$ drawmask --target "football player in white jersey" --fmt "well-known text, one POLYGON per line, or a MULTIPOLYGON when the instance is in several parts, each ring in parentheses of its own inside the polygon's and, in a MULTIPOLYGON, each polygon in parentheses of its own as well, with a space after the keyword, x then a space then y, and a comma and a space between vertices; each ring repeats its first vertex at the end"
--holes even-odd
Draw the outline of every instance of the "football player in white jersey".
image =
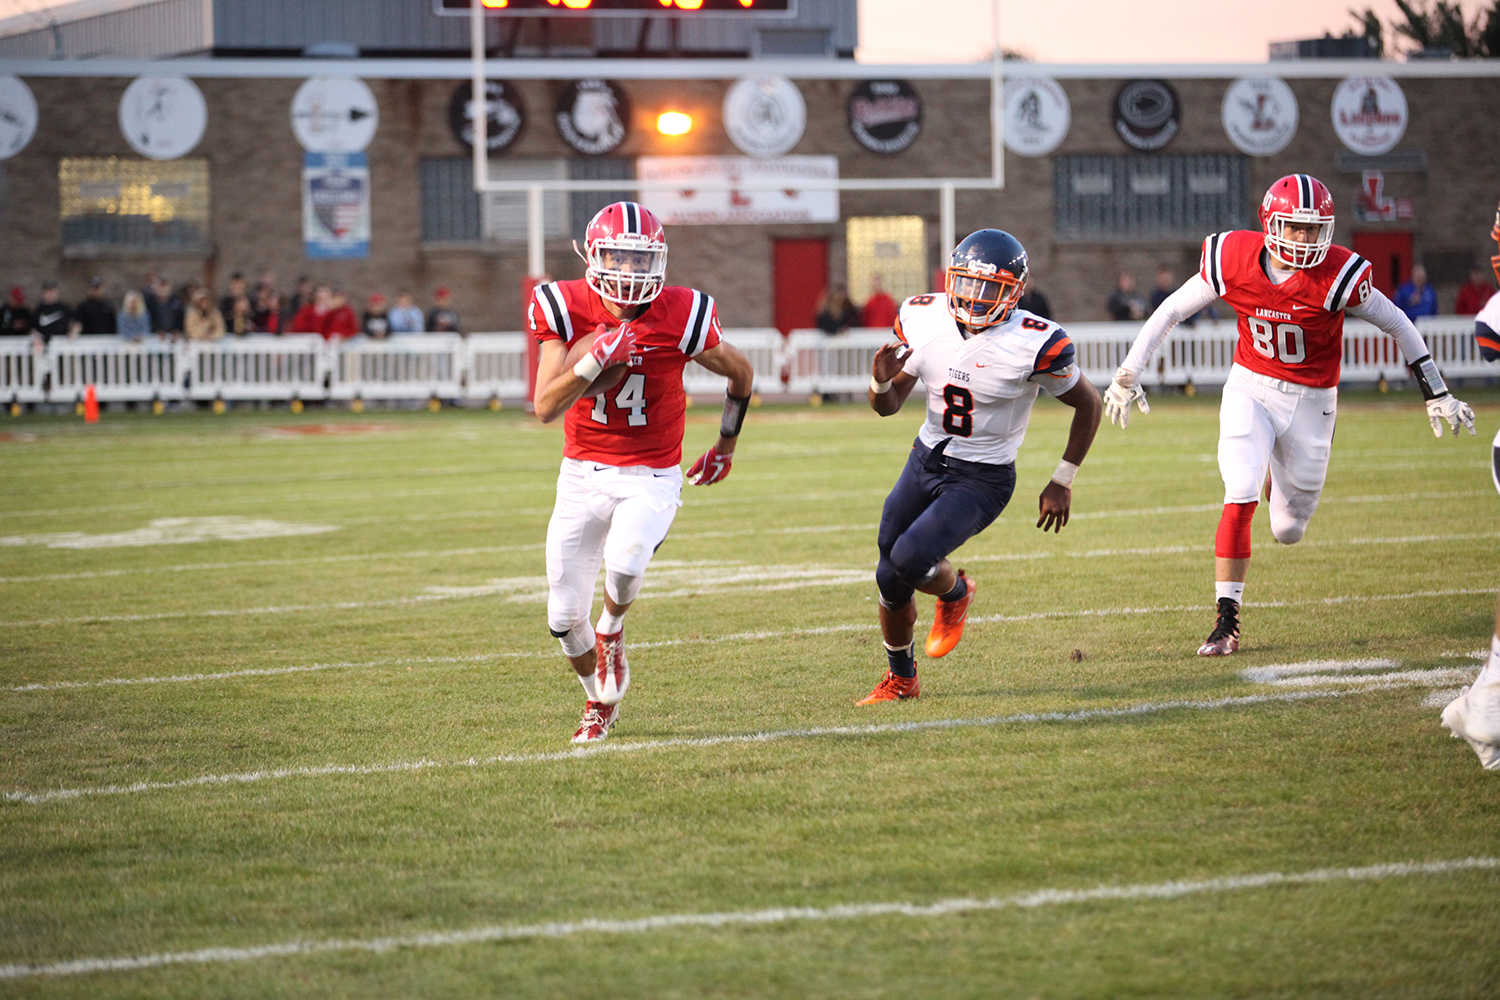
MULTIPOLYGON (((1476 753, 1483 767, 1488 770, 1500 770, 1500 602, 1497 602, 1495 627, 1487 660, 1473 685, 1464 689, 1442 712, 1442 723, 1457 737, 1465 739, 1476 753)), ((1475 319, 1475 340, 1481 355, 1487 361, 1500 361, 1500 292, 1490 298, 1475 319)), ((1496 434, 1490 456, 1492 481, 1500 492, 1500 433, 1496 434)), ((1491 237, 1500 242, 1500 208, 1498 206, 1491 237)), ((1500 280, 1500 254, 1491 258, 1496 275, 1500 280)))
POLYGON ((1016 307, 1029 275, 1026 250, 1012 235, 987 228, 969 235, 954 250, 946 273, 945 293, 915 296, 901 304, 894 330, 900 342, 883 345, 874 358, 868 401, 881 417, 897 413, 919 380, 927 387, 927 413, 905 467, 885 503, 878 535, 880 620, 889 665, 883 680, 859 704, 915 698, 921 693, 914 658, 915 590, 937 596, 935 618, 925 646, 928 657, 943 657, 958 644, 978 584, 949 562, 948 555, 995 520, 1010 500, 1016 481, 1015 461, 1037 393, 1043 389, 1075 410, 1063 458, 1040 495, 1038 528, 1060 530, 1069 520, 1072 481, 1096 434, 1103 407, 1098 392, 1077 370, 1072 342, 1059 326, 1016 307))

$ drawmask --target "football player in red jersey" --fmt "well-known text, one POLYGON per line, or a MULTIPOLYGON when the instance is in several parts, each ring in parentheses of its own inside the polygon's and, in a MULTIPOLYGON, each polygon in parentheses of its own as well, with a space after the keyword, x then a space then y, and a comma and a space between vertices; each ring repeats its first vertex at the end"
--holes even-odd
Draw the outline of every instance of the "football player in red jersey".
MULTIPOLYGON (((1500 770, 1500 602, 1497 602, 1495 626, 1485 664, 1475 681, 1446 706, 1442 714, 1442 723, 1457 737, 1467 741, 1486 770, 1500 770)), ((1500 360, 1500 293, 1493 294, 1475 318, 1475 337, 1481 356, 1487 361, 1500 360)), ((1500 433, 1496 434, 1491 449, 1490 460, 1492 483, 1500 492, 1500 433)), ((1491 237, 1500 243, 1500 207, 1497 208, 1491 237)), ((1491 258, 1496 275, 1500 280, 1500 254, 1491 258)))
POLYGON ((528 323, 541 348, 534 398, 535 412, 546 423, 564 414, 565 450, 546 546, 549 586, 548 623, 586 691, 586 704, 573 743, 602 741, 616 722, 630 678, 623 640, 623 617, 639 593, 646 565, 667 534, 681 501, 681 457, 687 401, 681 374, 690 360, 729 380, 719 439, 688 470, 689 483, 711 485, 727 476, 752 389, 753 367, 742 353, 722 339, 714 299, 698 290, 665 285, 667 245, 661 223, 644 206, 629 201, 609 204, 590 221, 585 237, 586 278, 537 285, 528 309, 528 323), (622 381, 592 398, 583 395, 604 368, 627 365, 622 381), (592 598, 602 560, 605 570, 605 605, 596 627, 590 624, 592 598), (589 352, 568 368, 569 344, 593 332, 598 334, 589 352))
POLYGON ((1139 375, 1174 325, 1221 297, 1237 312, 1239 337, 1221 405, 1218 461, 1226 495, 1216 538, 1216 624, 1197 652, 1205 657, 1233 654, 1240 644, 1239 614, 1250 555, 1251 520, 1269 468, 1270 525, 1277 541, 1290 545, 1300 540, 1318 504, 1326 476, 1336 417, 1344 312, 1366 320, 1396 339, 1423 394, 1433 432, 1441 438, 1445 421, 1457 435, 1460 423, 1474 433, 1474 411, 1449 393, 1421 334, 1390 300, 1371 285, 1371 264, 1346 248, 1333 245, 1334 203, 1327 187, 1307 174, 1279 178, 1267 191, 1260 209, 1261 231, 1232 231, 1210 235, 1204 242, 1200 269, 1150 315, 1104 396, 1109 419, 1124 429, 1132 401, 1149 413, 1139 375))

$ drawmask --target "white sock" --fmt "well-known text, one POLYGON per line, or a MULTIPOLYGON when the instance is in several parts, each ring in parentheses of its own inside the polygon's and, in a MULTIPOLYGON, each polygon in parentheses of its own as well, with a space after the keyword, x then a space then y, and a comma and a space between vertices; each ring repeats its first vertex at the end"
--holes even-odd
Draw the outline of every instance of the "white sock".
POLYGON ((585 690, 588 701, 598 701, 597 680, 597 673, 592 671, 585 675, 577 675, 580 682, 585 690))
POLYGON ((1216 600, 1227 597, 1239 604, 1242 600, 1245 582, 1216 581, 1216 600))
POLYGON ((624 615, 615 616, 606 609, 601 612, 601 616, 596 626, 596 632, 613 635, 622 631, 624 615))
POLYGON ((1485 664, 1475 682, 1476 687, 1481 684, 1500 683, 1500 636, 1493 636, 1489 655, 1485 664))

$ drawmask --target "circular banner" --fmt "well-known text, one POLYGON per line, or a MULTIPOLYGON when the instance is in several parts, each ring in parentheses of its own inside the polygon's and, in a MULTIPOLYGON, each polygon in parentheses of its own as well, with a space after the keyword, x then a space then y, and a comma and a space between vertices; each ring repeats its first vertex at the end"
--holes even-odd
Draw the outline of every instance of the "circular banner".
POLYGON ((1069 132, 1071 121, 1070 103, 1064 90, 1055 80, 1047 77, 1009 78, 1004 85, 1004 138, 1006 148, 1017 155, 1036 157, 1047 155, 1057 148, 1069 132))
POLYGON ((748 155, 761 158, 778 157, 791 150, 802 137, 806 122, 806 107, 799 90, 792 81, 784 77, 744 77, 730 86, 723 103, 723 118, 728 135, 737 148, 748 155))
POLYGON ((1125 83, 1117 93, 1114 106, 1114 127, 1118 135, 1132 148, 1143 151, 1159 150, 1168 144, 1178 133, 1180 126, 1180 102, 1174 88, 1164 80, 1136 80, 1125 83))
POLYGON ((1236 147, 1246 154, 1257 156, 1270 156, 1283 150, 1295 135, 1299 118, 1298 104, 1290 87, 1279 78, 1243 78, 1233 82, 1226 91, 1221 108, 1221 116, 1225 131, 1236 147))
POLYGON ((175 159, 187 154, 199 144, 206 129, 207 115, 206 102, 201 92, 191 80, 180 76, 144 76, 136 79, 124 90, 119 107, 119 123, 123 136, 135 151, 145 157, 160 160, 175 159))
POLYGON ((1407 102, 1399 85, 1390 76, 1346 77, 1336 88, 1331 104, 1332 121, 1336 134, 1346 147, 1356 153, 1370 155, 1385 153, 1394 147, 1404 134, 1408 121, 1407 102))
MULTIPOLYGON (((487 80, 485 86, 486 145, 490 153, 502 150, 514 141, 524 125, 524 106, 517 91, 502 81, 487 80)), ((473 81, 465 81, 456 88, 450 100, 448 121, 451 130, 460 144, 472 149, 475 131, 476 103, 473 99, 473 81)))
POLYGON ((568 83, 560 92, 554 110, 554 119, 559 133, 565 142, 576 151, 588 155, 606 154, 617 148, 625 139, 630 119, 630 107, 624 91, 610 82, 602 79, 588 79, 568 83))
POLYGON ((919 96, 906 80, 866 80, 857 87, 848 101, 847 116, 850 130, 861 146, 873 152, 884 154, 898 153, 910 147, 916 140, 921 130, 922 104, 919 96))
POLYGON ((320 76, 310 78, 301 85, 294 98, 291 110, 292 127, 297 139, 306 151, 317 153, 347 153, 364 151, 373 139, 379 123, 378 105, 371 89, 360 79, 353 77, 320 76))
POLYGON ((7 159, 22 151, 34 137, 39 119, 38 109, 33 93, 25 82, 15 75, 0 76, 0 160, 7 159))

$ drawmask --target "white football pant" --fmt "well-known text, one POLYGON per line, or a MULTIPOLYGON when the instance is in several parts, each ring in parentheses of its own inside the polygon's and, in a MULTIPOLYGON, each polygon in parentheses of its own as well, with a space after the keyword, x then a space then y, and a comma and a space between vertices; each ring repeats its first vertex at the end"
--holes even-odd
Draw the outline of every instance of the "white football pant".
MULTIPOLYGON (((549 585, 548 621, 553 633, 564 633, 589 623, 601 561, 613 581, 635 580, 635 590, 655 550, 666 537, 681 501, 682 475, 680 468, 654 469, 643 466, 619 467, 588 461, 564 458, 558 479, 556 500, 547 535, 546 556, 549 585)), ((633 599, 634 594, 611 595, 633 599)))
POLYGON ((1268 467, 1271 473, 1270 520, 1274 538, 1287 545, 1299 541, 1317 507, 1326 478, 1336 420, 1337 389, 1310 387, 1264 376, 1235 365, 1225 386, 1221 405, 1218 461, 1225 488, 1225 503, 1248 503, 1259 498, 1268 467))

